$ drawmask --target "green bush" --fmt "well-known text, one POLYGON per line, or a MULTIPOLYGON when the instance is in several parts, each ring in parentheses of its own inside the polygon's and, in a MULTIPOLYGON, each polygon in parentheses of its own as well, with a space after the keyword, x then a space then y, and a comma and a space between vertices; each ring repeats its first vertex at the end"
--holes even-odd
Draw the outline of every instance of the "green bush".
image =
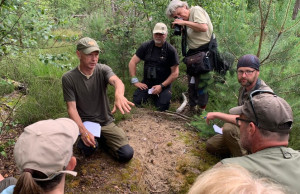
POLYGON ((17 110, 16 114, 16 118, 21 124, 27 125, 38 121, 52 118, 54 119, 60 117, 67 117, 66 110, 66 105, 63 100, 63 96, 61 86, 61 82, 60 78, 40 77, 33 82, 29 86, 29 90, 25 100, 20 106, 17 110))
POLYGON ((5 95, 3 94, 8 94, 12 92, 13 92, 14 88, 14 85, 8 81, 4 79, 1 79, 0 77, 0 96, 5 95))

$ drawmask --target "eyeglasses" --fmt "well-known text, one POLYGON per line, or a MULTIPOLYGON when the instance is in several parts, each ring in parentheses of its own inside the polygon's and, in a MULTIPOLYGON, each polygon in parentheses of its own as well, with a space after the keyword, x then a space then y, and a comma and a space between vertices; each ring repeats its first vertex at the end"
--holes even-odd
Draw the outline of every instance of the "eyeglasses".
POLYGON ((268 93, 273 95, 277 95, 273 92, 268 90, 256 90, 250 93, 250 102, 255 118, 255 122, 254 124, 258 127, 259 127, 258 118, 256 113, 255 110, 253 102, 253 97, 256 95, 264 93, 268 93))
POLYGON ((241 117, 237 117, 236 120, 236 124, 239 128, 240 126, 240 121, 246 122, 251 123, 249 122, 254 122, 249 120, 248 120, 240 118, 241 117))
POLYGON ((251 70, 241 71, 243 70, 238 70, 237 73, 239 75, 243 75, 245 72, 246 77, 248 75, 250 75, 255 71, 257 70, 249 71, 251 70))

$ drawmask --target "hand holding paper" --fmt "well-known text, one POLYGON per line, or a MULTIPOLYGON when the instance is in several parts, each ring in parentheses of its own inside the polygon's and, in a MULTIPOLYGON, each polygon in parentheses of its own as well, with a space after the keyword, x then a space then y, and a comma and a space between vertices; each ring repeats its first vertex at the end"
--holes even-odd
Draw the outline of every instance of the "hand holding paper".
POLYGON ((221 128, 215 124, 213 126, 215 132, 221 134, 222 134, 222 128, 221 128))
POLYGON ((155 88, 150 88, 152 89, 148 89, 148 94, 152 94, 154 89, 155 88))
POLYGON ((82 123, 84 124, 84 125, 89 132, 96 137, 100 137, 101 132, 101 128, 100 124, 94 122, 86 121, 82 123))

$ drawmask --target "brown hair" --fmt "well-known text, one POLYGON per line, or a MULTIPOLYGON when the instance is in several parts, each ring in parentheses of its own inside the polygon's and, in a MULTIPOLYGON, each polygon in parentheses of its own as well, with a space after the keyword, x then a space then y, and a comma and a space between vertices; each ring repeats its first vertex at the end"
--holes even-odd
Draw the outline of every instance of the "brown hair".
POLYGON ((46 192, 48 192, 54 189, 61 181, 64 175, 65 174, 60 174, 54 177, 53 179, 45 181, 35 181, 32 177, 39 178, 46 178, 48 177, 44 174, 38 171, 34 170, 28 170, 24 172, 23 172, 17 182, 16 186, 15 186, 13 194, 29 194, 27 193, 36 194, 42 194, 46 192))

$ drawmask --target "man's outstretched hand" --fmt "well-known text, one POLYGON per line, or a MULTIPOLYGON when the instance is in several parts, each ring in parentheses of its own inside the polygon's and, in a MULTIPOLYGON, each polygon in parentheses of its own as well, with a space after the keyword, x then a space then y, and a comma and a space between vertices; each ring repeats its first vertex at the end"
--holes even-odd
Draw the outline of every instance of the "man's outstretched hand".
POLYGON ((117 110, 118 108, 123 115, 125 112, 128 113, 131 111, 131 106, 135 106, 133 105, 135 104, 127 100, 127 98, 123 96, 124 95, 118 96, 116 94, 115 99, 114 106, 112 111, 111 112, 113 115, 117 110))

